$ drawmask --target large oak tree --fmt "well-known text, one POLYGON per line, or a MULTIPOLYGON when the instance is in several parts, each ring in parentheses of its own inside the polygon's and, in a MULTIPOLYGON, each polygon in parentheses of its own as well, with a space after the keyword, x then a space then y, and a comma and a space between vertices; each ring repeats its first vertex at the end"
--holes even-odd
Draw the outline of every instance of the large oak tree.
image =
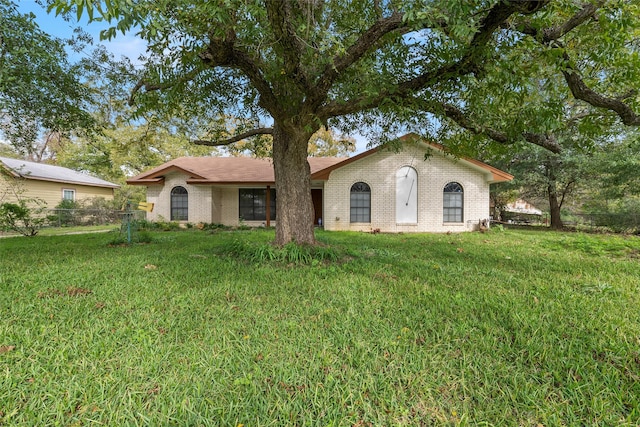
POLYGON ((104 2, 89 0, 52 0, 52 8, 58 13, 86 13, 91 19, 104 19, 115 25, 103 35, 112 38, 119 31, 136 30, 148 43, 148 59, 143 73, 129 100, 140 108, 179 111, 182 117, 197 117, 201 123, 215 123, 214 117, 242 117, 255 128, 238 129, 238 134, 225 140, 210 137, 221 134, 215 129, 204 127, 192 138, 202 144, 224 145, 255 135, 271 134, 273 141, 273 158, 278 197, 276 243, 314 243, 309 167, 306 160, 309 138, 324 125, 341 126, 343 130, 363 128, 376 129, 383 137, 403 128, 426 127, 428 118, 448 120, 502 144, 526 141, 557 152, 557 144, 544 128, 510 130, 493 121, 489 126, 474 120, 474 109, 483 108, 493 112, 492 98, 503 92, 518 94, 517 76, 541 62, 560 76, 573 97, 598 108, 614 111, 626 125, 638 125, 640 118, 634 113, 639 98, 627 88, 632 74, 607 69, 607 58, 599 48, 589 52, 597 36, 616 53, 633 51, 634 31, 625 34, 624 28, 638 29, 638 8, 629 2, 557 0, 521 1, 493 0, 480 1, 396 0, 234 0, 207 2, 179 0, 111 0, 104 2), (505 62, 511 51, 529 52, 527 63, 505 62), (470 94, 480 94, 486 91, 484 107, 465 98, 470 94), (492 79, 494 86, 482 87, 484 79, 501 75, 512 76, 501 83, 499 78, 492 79), (603 90, 609 78, 616 80, 615 91, 603 90))

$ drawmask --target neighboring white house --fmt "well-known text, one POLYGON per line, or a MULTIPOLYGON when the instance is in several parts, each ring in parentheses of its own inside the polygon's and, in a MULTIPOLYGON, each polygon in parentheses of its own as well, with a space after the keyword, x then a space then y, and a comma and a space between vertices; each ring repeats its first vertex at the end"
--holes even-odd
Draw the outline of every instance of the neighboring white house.
POLYGON ((542 216, 542 211, 523 199, 519 199, 506 205, 503 209, 506 212, 517 214, 521 214, 538 216, 542 216))
POLYGON ((540 223, 543 219, 543 215, 542 211, 523 199, 519 199, 504 206, 502 209, 501 219, 509 223, 515 223, 517 224, 522 223, 526 224, 533 223, 540 223))
MULTIPOLYGON (((454 157, 445 153, 442 146, 420 140, 416 135, 411 134, 400 138, 404 148, 398 153, 380 146, 350 158, 309 158, 312 183, 312 198, 315 210, 314 223, 328 230, 348 230, 392 232, 456 232, 476 229, 480 221, 489 219, 489 186, 493 183, 512 180, 511 175, 474 159, 454 157)), ((250 226, 274 225, 276 220, 277 190, 271 161, 266 159, 218 157, 182 158, 171 161, 128 180, 129 185, 147 185, 147 202, 154 203, 155 209, 147 215, 149 220, 167 220, 237 225, 242 221, 250 226)))

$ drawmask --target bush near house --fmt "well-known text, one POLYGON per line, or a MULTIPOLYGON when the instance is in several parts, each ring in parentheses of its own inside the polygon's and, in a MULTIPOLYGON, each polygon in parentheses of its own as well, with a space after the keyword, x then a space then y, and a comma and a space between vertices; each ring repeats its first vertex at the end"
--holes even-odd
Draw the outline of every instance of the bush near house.
POLYGON ((116 202, 112 200, 107 200, 101 197, 95 197, 78 201, 70 200, 62 200, 55 208, 48 211, 47 219, 50 226, 54 227, 89 226, 94 225, 115 224, 122 221, 123 210, 118 208, 116 202))
POLYGON ((15 203, 7 202, 0 204, 0 231, 4 231, 15 232, 30 237, 37 235, 40 229, 45 224, 45 219, 41 215, 44 209, 42 203, 35 199, 20 199, 15 203))

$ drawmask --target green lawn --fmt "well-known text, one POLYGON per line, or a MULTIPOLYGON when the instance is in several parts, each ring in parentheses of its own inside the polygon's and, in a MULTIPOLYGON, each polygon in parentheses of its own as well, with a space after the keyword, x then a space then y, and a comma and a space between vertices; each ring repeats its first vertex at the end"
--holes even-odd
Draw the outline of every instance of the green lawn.
POLYGON ((268 246, 274 231, 154 232, 152 244, 109 246, 115 233, 0 239, 0 426, 174 425, 179 426, 363 426, 498 425, 528 426, 639 425, 640 416, 640 238, 507 230, 457 235, 392 235, 318 232, 318 239, 326 245, 304 264, 272 261, 279 253, 268 246))

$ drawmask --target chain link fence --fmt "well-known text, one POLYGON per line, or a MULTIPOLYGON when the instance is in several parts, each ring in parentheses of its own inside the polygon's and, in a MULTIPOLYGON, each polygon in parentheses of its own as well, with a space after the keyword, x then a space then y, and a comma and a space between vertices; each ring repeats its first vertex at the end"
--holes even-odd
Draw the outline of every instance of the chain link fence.
POLYGON ((133 214, 136 220, 140 220, 145 218, 145 212, 141 211, 136 211, 128 212, 120 210, 100 209, 49 209, 45 212, 47 220, 47 225, 51 227, 85 226, 100 225, 122 224, 124 214, 133 214))
POLYGON ((572 214, 564 220, 564 225, 569 226, 585 227, 591 229, 607 229, 614 232, 636 233, 640 232, 640 212, 633 212, 631 213, 592 213, 572 214))
MULTIPOLYGON (((599 231, 606 232, 623 233, 640 234, 640 212, 610 213, 606 212, 594 213, 562 213, 562 222, 565 227, 597 232, 599 231)), ((503 219, 502 223, 517 226, 550 226, 549 214, 537 215, 529 215, 518 213, 507 212, 503 214, 503 219)))
MULTIPOLYGON (((45 213, 47 220, 46 224, 50 227, 59 227, 105 225, 122 225, 125 215, 131 215, 130 220, 139 221, 144 220, 146 216, 144 211, 135 210, 131 211, 104 209, 47 209, 45 213)), ((563 225, 570 227, 582 228, 595 231, 597 230, 627 233, 640 233, 640 211, 630 213, 573 213, 569 215, 563 215, 563 225)), ((529 225, 537 225, 548 226, 548 216, 516 215, 505 219, 504 224, 529 225)))

